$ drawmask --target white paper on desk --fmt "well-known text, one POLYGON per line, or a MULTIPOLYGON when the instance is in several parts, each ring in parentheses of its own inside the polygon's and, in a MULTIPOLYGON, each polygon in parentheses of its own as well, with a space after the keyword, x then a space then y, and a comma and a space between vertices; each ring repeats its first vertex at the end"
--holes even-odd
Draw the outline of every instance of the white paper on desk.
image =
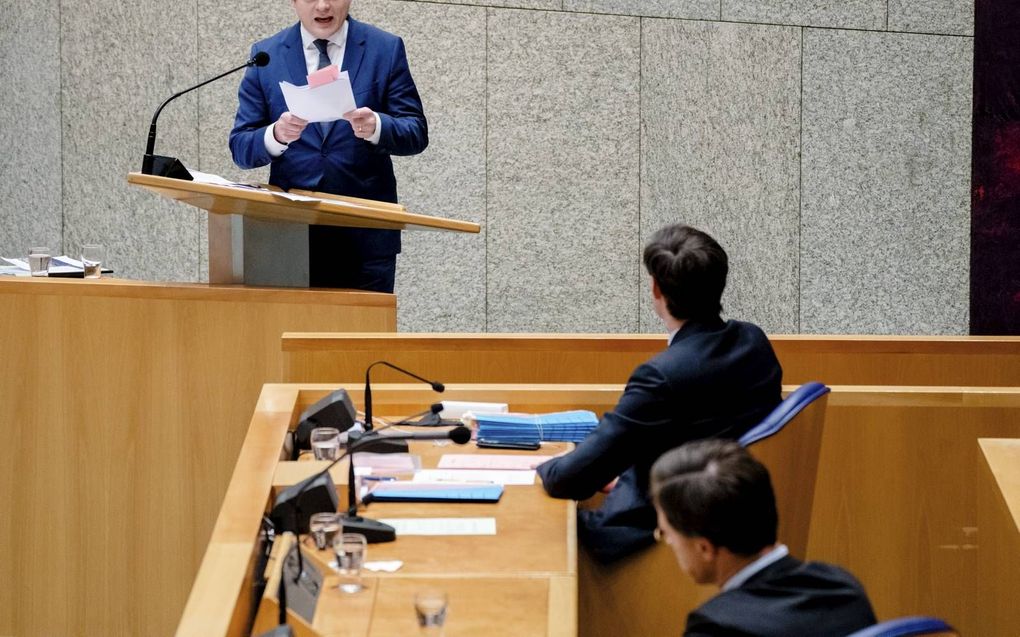
POLYGON ((27 261, 22 259, 12 258, 0 258, 3 261, 7 263, 11 267, 15 267, 21 270, 29 271, 29 265, 27 261))
POLYGON ((403 561, 399 560, 388 560, 384 561, 367 561, 362 564, 362 567, 367 570, 374 572, 395 572, 403 566, 403 561))
POLYGON ((188 168, 195 182, 246 190, 253 190, 267 193, 274 196, 297 202, 307 202, 322 201, 319 198, 289 193, 281 191, 267 189, 256 185, 246 184, 230 181, 218 175, 210 173, 206 173, 188 168))
POLYGON ((444 454, 437 465, 439 469, 476 469, 499 470, 514 470, 518 471, 531 470, 553 457, 548 455, 502 454, 444 454))
POLYGON ((225 186, 234 186, 238 184, 215 174, 202 172, 189 168, 187 169, 196 183, 201 183, 225 186))
POLYGON ((415 473, 412 482, 429 482, 467 483, 488 482, 504 485, 534 485, 535 473, 534 469, 522 471, 516 470, 484 470, 462 469, 424 469, 415 473))
POLYGON ((402 518, 380 519, 379 521, 394 527, 398 536, 404 535, 433 536, 478 535, 496 535, 496 518, 488 517, 486 518, 402 518))
POLYGON ((360 452, 354 455, 355 473, 359 476, 359 471, 367 467, 370 471, 367 475, 375 475, 403 473, 413 473, 421 466, 420 457, 407 453, 382 453, 360 452))
POLYGON ((296 86, 283 80, 279 83, 287 105, 288 111, 309 122, 328 122, 341 119, 344 114, 357 108, 352 91, 348 73, 343 71, 337 80, 312 88, 308 86, 296 86))

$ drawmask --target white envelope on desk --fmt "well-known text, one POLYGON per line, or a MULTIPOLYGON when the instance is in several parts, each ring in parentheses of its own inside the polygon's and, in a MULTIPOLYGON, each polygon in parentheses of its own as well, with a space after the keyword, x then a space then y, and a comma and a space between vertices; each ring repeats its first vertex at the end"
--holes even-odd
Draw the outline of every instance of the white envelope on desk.
POLYGON ((295 115, 310 122, 329 122, 341 119, 344 114, 357 108, 353 94, 348 73, 343 71, 337 80, 312 88, 308 86, 297 86, 285 81, 279 83, 289 111, 295 115))

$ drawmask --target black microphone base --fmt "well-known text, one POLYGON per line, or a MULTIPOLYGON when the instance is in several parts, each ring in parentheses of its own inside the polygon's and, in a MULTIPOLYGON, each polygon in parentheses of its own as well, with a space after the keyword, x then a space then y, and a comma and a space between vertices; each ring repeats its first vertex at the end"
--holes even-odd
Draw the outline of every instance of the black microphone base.
MULTIPOLYGON (((357 448, 357 452, 385 453, 406 453, 410 450, 408 444, 405 440, 395 439, 389 440, 384 437, 381 437, 366 444, 361 445, 357 448)), ((358 432, 349 434, 348 441, 348 445, 352 445, 358 443, 367 434, 358 432)))
POLYGON ((145 154, 143 158, 142 174, 147 174, 182 180, 193 181, 193 177, 180 161, 176 158, 157 155, 153 155, 145 154))
POLYGON ((406 426, 436 427, 445 426, 456 426, 462 424, 460 420, 452 419, 445 419, 440 417, 438 413, 430 413, 424 415, 417 420, 407 420, 396 423, 397 425, 406 426))
POLYGON ((357 533, 365 536, 367 543, 382 543, 395 541, 396 537, 396 533, 393 527, 377 521, 357 516, 352 517, 348 516, 344 516, 341 521, 343 533, 357 533))

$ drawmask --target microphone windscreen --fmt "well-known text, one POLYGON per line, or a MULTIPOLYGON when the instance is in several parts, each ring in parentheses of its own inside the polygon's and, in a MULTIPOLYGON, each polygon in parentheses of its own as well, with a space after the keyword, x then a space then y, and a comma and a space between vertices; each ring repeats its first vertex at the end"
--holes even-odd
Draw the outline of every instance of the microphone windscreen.
POLYGON ((252 59, 255 66, 262 67, 266 66, 270 60, 270 55, 263 51, 258 51, 252 59))
POLYGON ((444 384, 437 382, 433 382, 431 386, 433 390, 439 393, 445 392, 445 388, 444 384))
POLYGON ((471 438, 471 430, 467 427, 463 426, 459 426, 449 431, 449 437, 455 444, 465 444, 469 442, 471 438))

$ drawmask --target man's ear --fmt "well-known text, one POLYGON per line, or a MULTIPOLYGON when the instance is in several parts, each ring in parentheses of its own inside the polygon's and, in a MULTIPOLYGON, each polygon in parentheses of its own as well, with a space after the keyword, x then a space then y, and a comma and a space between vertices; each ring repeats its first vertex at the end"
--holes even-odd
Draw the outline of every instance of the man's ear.
POLYGON ((718 554, 718 548, 709 540, 703 537, 694 538, 694 546, 699 559, 706 564, 714 562, 718 554))
POLYGON ((653 297, 658 300, 662 298, 662 293, 654 277, 651 277, 651 289, 653 297))

